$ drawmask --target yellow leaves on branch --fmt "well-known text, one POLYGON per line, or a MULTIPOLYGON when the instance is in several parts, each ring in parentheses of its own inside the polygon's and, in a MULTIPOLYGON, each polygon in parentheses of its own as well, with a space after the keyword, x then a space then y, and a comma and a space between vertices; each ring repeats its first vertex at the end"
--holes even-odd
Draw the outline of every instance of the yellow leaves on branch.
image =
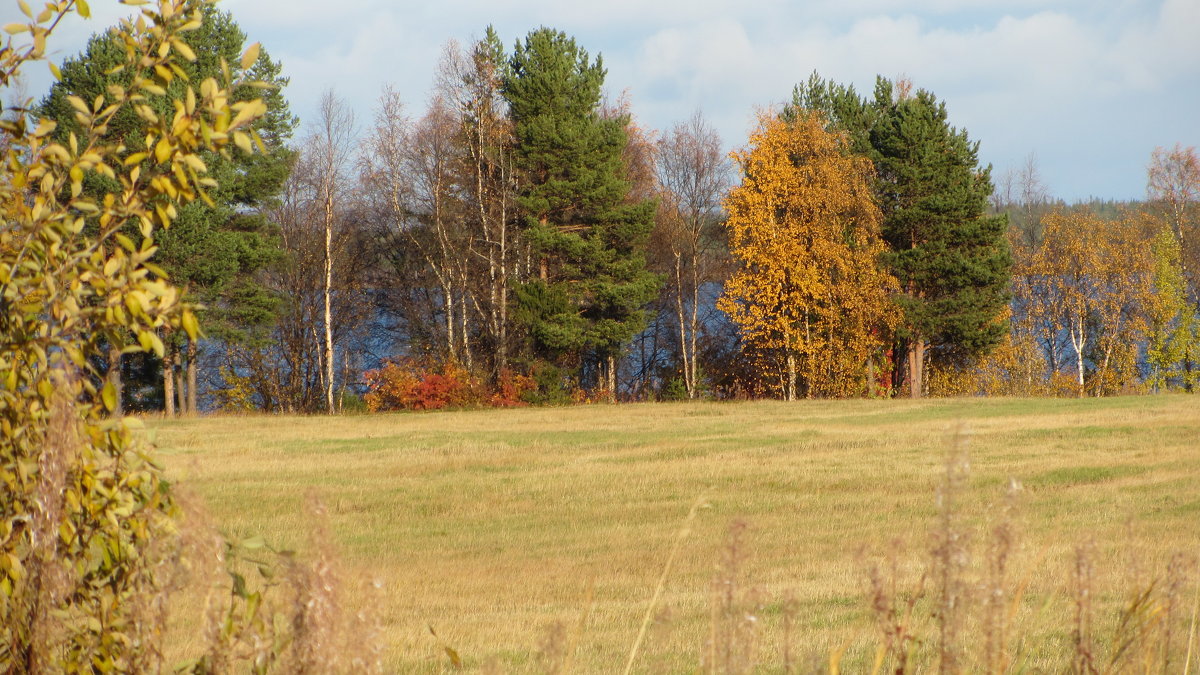
POLYGON ((873 168, 868 160, 848 154, 843 136, 825 130, 824 120, 814 114, 801 114, 793 123, 764 115, 746 150, 733 153, 745 176, 725 201, 731 251, 742 267, 730 280, 718 305, 740 328, 747 343, 756 350, 779 350, 795 367, 789 392, 799 383, 808 396, 846 396, 867 392, 868 364, 876 358, 897 316, 889 295, 896 287, 895 279, 881 269, 878 259, 886 248, 880 237, 881 214, 873 201, 869 181, 873 168))
MULTIPOLYGON (((141 348, 161 352, 158 330, 177 325, 193 336, 198 333, 197 321, 151 261, 154 230, 169 226, 178 214, 177 203, 206 198, 205 189, 212 186, 201 152, 252 151, 258 139, 250 127, 267 111, 261 99, 234 102, 231 91, 255 83, 225 77, 189 84, 180 63, 196 58, 180 36, 200 25, 203 3, 196 0, 158 0, 154 3, 126 2, 144 6, 137 18, 123 20, 114 34, 125 53, 124 63, 115 69, 131 74, 129 87, 114 85, 94 97, 67 97, 81 129, 56 141, 54 121, 43 119, 32 125, 27 114, 0 117, 0 159, 3 163, 0 203, 8 225, 0 235, 0 292, 13 310, 11 320, 25 326, 25 334, 42 336, 36 348, 50 354, 66 354, 83 331, 91 341, 120 345, 132 333, 141 348), (133 109, 145 123, 144 152, 133 152, 108 133, 109 124, 121 109, 133 109), (166 84, 178 91, 171 116, 157 116, 148 103, 151 96, 166 95, 166 84), (89 174, 116 181, 120 188, 99 196, 82 188, 89 174), (143 240, 137 248, 122 231, 129 223, 139 227, 143 240), (80 237, 86 219, 99 226, 96 236, 80 237), (41 326, 48 316, 54 319, 53 327, 41 326)), ((0 45, 0 87, 11 83, 26 63, 43 58, 43 41, 69 12, 88 13, 87 4, 74 0, 48 3, 39 16, 18 2, 29 23, 10 25, 0 45)), ((0 357, 0 371, 17 374, 18 380, 45 376, 0 357)), ((257 60, 258 48, 252 45, 242 60, 257 60)), ((11 392, 32 392, 37 388, 18 383, 11 392)))
POLYGON ((1015 292, 1027 303, 1030 317, 1054 333, 1067 336, 1076 364, 1076 382, 1081 395, 1085 390, 1085 363, 1091 351, 1097 391, 1108 390, 1137 379, 1128 356, 1148 328, 1144 309, 1153 294, 1153 261, 1147 242, 1155 225, 1130 213, 1115 219, 1103 218, 1089 210, 1058 210, 1043 218, 1044 233, 1041 243, 1014 271, 1015 292))
MULTIPOLYGON (((142 628, 144 598, 156 596, 167 582, 161 556, 173 551, 173 501, 161 471, 135 442, 133 421, 110 418, 119 408, 118 392, 96 367, 116 352, 148 351, 163 355, 165 332, 181 328, 195 339, 200 327, 177 291, 153 263, 155 230, 176 218, 178 204, 201 196, 208 181, 202 151, 229 152, 235 144, 252 147, 247 130, 264 109, 260 100, 232 104, 231 89, 249 83, 207 80, 196 91, 184 76, 179 60, 195 56, 180 41, 181 33, 199 27, 205 0, 124 0, 126 5, 147 5, 136 19, 123 21, 114 34, 125 51, 120 70, 130 74, 130 87, 111 86, 100 96, 68 99, 81 128, 57 140, 50 120, 31 123, 28 100, 0 109, 0 302, 2 308, 0 366, 0 483, 8 487, 0 506, 0 521, 35 524, 0 541, 0 584, 0 672, 34 663, 33 671, 66 672, 100 669, 134 672, 157 670, 161 643, 143 638, 161 634, 157 622, 142 628), (132 109, 146 124, 144 153, 135 153, 109 134, 107 126, 120 109, 132 109), (152 112, 147 97, 166 95, 166 83, 179 95, 169 120, 152 112), (108 191, 81 189, 89 174, 110 178, 108 191), (136 225, 143 236, 135 243, 129 226, 136 225), (57 607, 52 618, 36 608, 57 607), (63 584, 52 596, 46 588, 63 584)), ((0 41, 0 89, 15 81, 24 65, 43 58, 46 39, 67 13, 90 13, 83 0, 50 0, 39 15, 17 0, 29 23, 9 25, 0 41)))

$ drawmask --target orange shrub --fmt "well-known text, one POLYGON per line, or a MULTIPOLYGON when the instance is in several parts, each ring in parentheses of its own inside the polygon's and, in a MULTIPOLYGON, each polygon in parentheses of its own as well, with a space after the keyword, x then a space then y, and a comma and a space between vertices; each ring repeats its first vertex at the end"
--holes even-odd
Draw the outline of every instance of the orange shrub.
POLYGON ((369 390, 365 397, 368 409, 373 412, 393 410, 432 410, 450 407, 468 407, 481 404, 486 398, 486 391, 481 381, 457 364, 445 363, 437 368, 430 368, 413 361, 388 361, 382 368, 363 373, 369 390))
POLYGON ((528 393, 534 391, 537 387, 537 383, 531 376, 520 374, 506 368, 502 370, 490 399, 490 405, 494 407, 520 407, 529 405, 525 398, 528 393))

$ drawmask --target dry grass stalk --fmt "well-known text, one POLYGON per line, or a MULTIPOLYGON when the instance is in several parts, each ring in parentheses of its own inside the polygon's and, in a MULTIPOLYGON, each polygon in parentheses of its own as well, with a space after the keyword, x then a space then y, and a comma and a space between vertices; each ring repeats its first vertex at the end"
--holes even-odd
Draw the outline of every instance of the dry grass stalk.
POLYGON ((715 675, 735 675, 752 672, 757 665, 757 658, 761 604, 754 589, 745 587, 743 583, 743 568, 747 555, 745 538, 749 526, 744 520, 736 519, 729 526, 727 540, 713 585, 710 636, 706 671, 715 675))
POLYGON ((82 441, 72 403, 61 393, 54 398, 43 450, 38 459, 38 475, 33 497, 33 508, 29 522, 31 550, 28 568, 30 590, 26 610, 29 641, 23 662, 29 673, 53 671, 57 665, 56 653, 62 642, 64 630, 60 620, 54 616, 54 611, 63 607, 74 584, 74 572, 58 557, 59 525, 64 519, 64 491, 70 478, 70 468, 76 465, 76 457, 82 441))
POLYGON ((1168 565, 1165 590, 1164 626, 1161 649, 1161 664, 1162 672, 1174 672, 1173 665, 1175 653, 1176 631, 1177 624, 1180 620, 1180 611, 1185 607, 1183 594, 1192 564, 1190 560, 1181 553, 1175 553, 1171 558, 1168 565))
POLYGON ((1091 674, 1098 672, 1095 665, 1095 647, 1092 634, 1093 614, 1092 608, 1094 568, 1092 546, 1090 543, 1076 546, 1071 577, 1071 589, 1074 602, 1074 619, 1072 637, 1074 652, 1072 667, 1076 673, 1091 674))
POLYGON ((381 672, 382 665, 378 642, 378 624, 369 612, 364 611, 351 615, 345 612, 340 565, 328 527, 328 512, 322 501, 311 492, 306 498, 306 510, 311 524, 310 537, 311 559, 306 563, 294 559, 288 566, 286 579, 293 595, 289 621, 293 645, 283 665, 283 671, 293 673, 340 673, 381 672))
POLYGON ((983 608, 984 664, 987 673, 996 674, 1008 672, 1011 660, 1009 649, 1009 624, 1011 620, 1010 607, 1019 604, 1020 597, 1009 591, 1009 568, 1016 541, 1015 515, 1018 507, 1017 500, 1022 486, 1011 478, 999 511, 1000 516, 991 529, 986 557, 986 571, 983 608))
POLYGON ((625 675, 631 672, 665 588, 676 558, 683 542, 691 532, 692 525, 700 508, 706 504, 706 498, 702 495, 694 502, 676 536, 658 581, 626 663, 624 671, 625 675))
POLYGON ((1184 675, 1189 675, 1197 632, 1197 623, 1200 613, 1200 582, 1197 582, 1189 625, 1185 660, 1183 670, 1184 675))
POLYGON ((969 535, 961 502, 968 487, 970 467, 964 432, 960 429, 956 435, 946 459, 944 479, 937 493, 938 522, 933 534, 932 557, 932 574, 936 604, 934 614, 938 629, 938 651, 939 673, 946 674, 962 672, 966 666, 962 636, 969 610, 970 586, 966 574, 970 564, 969 535))
POLYGON ((538 659, 541 665, 541 672, 547 675, 561 675, 566 672, 568 650, 567 643, 566 626, 560 621, 556 621, 548 626, 538 648, 538 659))
POLYGON ((883 641, 878 649, 872 673, 879 673, 889 655, 895 666, 890 670, 897 675, 909 673, 914 649, 920 641, 914 626, 916 605, 925 597, 926 575, 923 573, 913 589, 907 592, 901 591, 899 580, 901 576, 899 561, 903 551, 903 542, 895 539, 887 551, 886 568, 875 562, 868 568, 869 602, 883 641))
POLYGON ((797 615, 799 611, 799 603, 790 590, 783 599, 782 604, 783 634, 781 648, 781 659, 785 675, 790 675, 798 669, 792 651, 792 633, 797 615))

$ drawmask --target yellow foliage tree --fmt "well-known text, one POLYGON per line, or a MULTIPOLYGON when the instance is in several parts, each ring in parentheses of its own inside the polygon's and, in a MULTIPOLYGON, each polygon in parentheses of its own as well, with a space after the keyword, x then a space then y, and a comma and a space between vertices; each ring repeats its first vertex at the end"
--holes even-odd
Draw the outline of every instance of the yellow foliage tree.
POLYGON ((744 173, 743 181, 725 200, 730 251, 742 266, 727 283, 718 305, 739 327, 749 349, 774 355, 785 398, 792 401, 802 392, 805 397, 873 394, 875 364, 898 316, 889 296, 898 287, 894 278, 880 268, 878 260, 885 247, 880 237, 881 216, 868 183, 873 170, 869 160, 849 154, 845 136, 827 131, 825 121, 815 114, 802 114, 792 123, 764 114, 747 150, 732 154, 744 173))
POLYGON ((1081 211, 1057 211, 1044 218, 1044 236, 1041 243, 1018 269, 1018 295, 1025 295, 1030 317, 1047 327, 1049 333, 1066 335, 1073 352, 1077 393, 1082 397, 1087 393, 1087 370, 1091 367, 1095 394, 1110 393, 1130 387, 1136 378, 1137 345, 1147 329, 1145 304, 1152 292, 1152 265, 1145 225, 1130 217, 1108 221, 1087 210, 1081 211))
MULTIPOLYGON (((202 26, 204 0, 124 0, 128 6, 145 6, 113 31, 130 85, 112 85, 90 100, 69 96, 80 131, 57 143, 52 119, 32 119, 29 100, 0 108, 0 320, 0 604, 0 672, 158 672, 162 667, 159 601, 172 583, 172 561, 180 545, 173 518, 178 511, 165 475, 134 434, 139 421, 116 416, 117 391, 94 367, 112 345, 124 351, 164 352, 160 331, 170 326, 197 337, 198 321, 154 262, 154 233, 171 225, 181 203, 205 198, 213 185, 201 153, 253 149, 252 123, 266 110, 260 98, 235 102, 232 93, 249 81, 189 81, 169 118, 153 111, 145 101, 186 75, 180 64, 196 58, 181 36, 202 26), (145 122, 144 153, 132 150, 106 133, 116 114, 130 108, 145 122), (101 195, 83 191, 84 180, 101 175, 120 185, 101 195), (128 223, 140 228, 140 245, 125 234, 128 223)), ((85 0, 56 0, 35 11, 23 0, 15 4, 25 19, 5 25, 0 40, 0 90, 15 83, 25 65, 44 59, 52 30, 70 13, 91 14, 85 0)), ((229 635, 245 624, 233 617, 227 623, 229 635)), ((243 57, 246 64, 256 59, 257 45, 243 57)))

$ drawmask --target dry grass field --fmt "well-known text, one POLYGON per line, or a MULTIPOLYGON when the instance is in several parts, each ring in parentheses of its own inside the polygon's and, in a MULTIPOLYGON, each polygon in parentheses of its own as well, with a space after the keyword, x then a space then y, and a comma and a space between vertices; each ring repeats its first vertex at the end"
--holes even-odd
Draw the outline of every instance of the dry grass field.
MULTIPOLYGON (((304 509, 306 494, 322 499, 345 580, 379 580, 378 596, 365 601, 383 624, 388 668, 402 673, 452 670, 445 646, 453 647, 468 672, 622 672, 676 541, 680 543, 640 647, 632 672, 793 671, 828 670, 831 659, 847 672, 869 672, 883 643, 871 605, 869 570, 894 566, 900 579, 895 595, 905 622, 905 589, 918 589, 922 570, 930 571, 908 623, 920 641, 911 650, 927 666, 938 642, 939 572, 953 566, 966 618, 957 619, 963 663, 979 669, 1000 630, 988 623, 988 569, 1005 554, 1003 648, 1012 672, 1066 670, 1075 655, 1080 570, 1094 570, 1089 589, 1096 663, 1107 663, 1127 638, 1171 626, 1171 672, 1183 671, 1196 596, 1195 558, 1200 548, 1200 402, 1186 395, 1085 400, 952 400, 645 404, 335 417, 215 417, 150 423, 150 433, 171 476, 202 496, 214 521, 233 537, 261 534, 274 546, 305 548, 313 520, 304 509), (969 478, 947 515, 936 496, 956 447, 969 456, 969 478), (1018 481, 1012 545, 997 549, 990 532, 1007 521, 1006 494, 1012 480, 1018 481), (1136 594, 1149 588, 1157 604, 1139 606, 1136 594)), ((1158 648, 1135 642, 1143 660, 1162 658, 1158 648)))

